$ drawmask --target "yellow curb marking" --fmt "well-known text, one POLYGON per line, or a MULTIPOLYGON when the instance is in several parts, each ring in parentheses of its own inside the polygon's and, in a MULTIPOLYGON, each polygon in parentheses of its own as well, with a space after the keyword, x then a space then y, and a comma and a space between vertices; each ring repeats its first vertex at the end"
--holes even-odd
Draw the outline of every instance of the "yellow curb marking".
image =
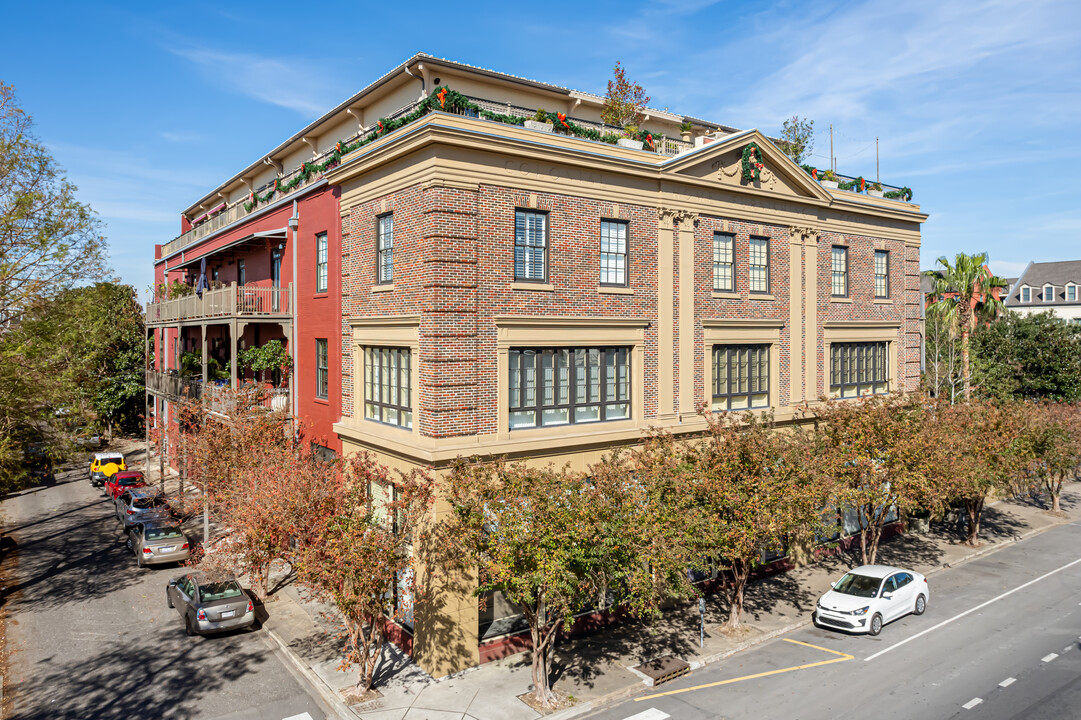
POLYGON ((653 694, 641 697, 635 698, 636 702, 708 688, 769 676, 805 669, 841 662, 854 659, 852 655, 784 637, 784 641, 808 647, 839 656, 833 659, 754 674, 682 689, 653 694))

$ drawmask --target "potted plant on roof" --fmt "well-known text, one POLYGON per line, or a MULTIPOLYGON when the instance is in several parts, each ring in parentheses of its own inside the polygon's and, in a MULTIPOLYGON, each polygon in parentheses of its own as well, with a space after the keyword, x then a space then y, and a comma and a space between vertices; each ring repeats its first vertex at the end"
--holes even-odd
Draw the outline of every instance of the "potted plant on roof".
POLYGON ((687 143, 691 142, 692 136, 693 127, 692 123, 688 122, 684 122, 680 124, 680 129, 681 137, 682 141, 687 143))
POLYGON ((536 111, 533 118, 523 121, 526 128, 542 132, 552 133, 554 124, 548 121, 548 113, 545 109, 541 108, 536 111))
POLYGON ((877 181, 868 185, 867 195, 875 197, 883 198, 883 189, 881 184, 877 181))
POLYGON ((833 189, 837 189, 839 185, 837 177, 833 170, 827 170, 820 174, 820 183, 822 187, 833 189))
POLYGON ((645 120, 642 111, 650 99, 639 84, 628 81, 621 63, 617 61, 614 70, 614 78, 608 81, 607 92, 601 112, 601 118, 603 122, 623 129, 623 137, 616 142, 619 146, 643 150, 644 143, 639 137, 639 128, 645 120))

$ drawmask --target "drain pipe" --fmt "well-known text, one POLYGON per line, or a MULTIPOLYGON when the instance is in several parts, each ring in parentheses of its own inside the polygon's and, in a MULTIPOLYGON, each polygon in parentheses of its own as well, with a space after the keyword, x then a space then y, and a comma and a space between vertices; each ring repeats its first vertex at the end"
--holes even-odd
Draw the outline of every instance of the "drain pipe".
POLYGON ((290 377, 290 404, 293 428, 293 439, 296 440, 298 410, 297 405, 297 385, 299 374, 299 354, 297 345, 299 313, 297 306, 297 284, 299 275, 297 263, 298 259, 298 229, 299 223, 298 202, 294 199, 292 216, 288 220, 288 227, 292 232, 292 280, 290 284, 290 304, 292 317, 290 346, 292 351, 293 367, 290 377))

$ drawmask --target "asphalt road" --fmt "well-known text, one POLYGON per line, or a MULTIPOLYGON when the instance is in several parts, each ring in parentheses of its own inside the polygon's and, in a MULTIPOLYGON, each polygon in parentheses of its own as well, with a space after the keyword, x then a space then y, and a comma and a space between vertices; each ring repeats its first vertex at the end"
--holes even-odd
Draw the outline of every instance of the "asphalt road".
POLYGON ((8 693, 14 688, 14 718, 128 719, 133 718, 197 718, 322 720, 326 715, 308 694, 263 631, 241 631, 213 637, 186 637, 178 612, 167 607, 165 589, 168 580, 180 572, 175 566, 137 569, 109 501, 87 482, 85 466, 58 474, 55 482, 3 500, 4 526, 16 543, 17 577, 9 577, 3 596, 9 612, 8 637, 10 647, 8 693))
POLYGON ((932 594, 925 616, 908 616, 886 626, 879 637, 849 635, 810 626, 656 688, 589 717, 616 720, 686 720, 726 718, 785 719, 846 718, 850 719, 977 718, 1043 720, 1081 717, 1081 522, 1060 527, 928 578, 932 594))

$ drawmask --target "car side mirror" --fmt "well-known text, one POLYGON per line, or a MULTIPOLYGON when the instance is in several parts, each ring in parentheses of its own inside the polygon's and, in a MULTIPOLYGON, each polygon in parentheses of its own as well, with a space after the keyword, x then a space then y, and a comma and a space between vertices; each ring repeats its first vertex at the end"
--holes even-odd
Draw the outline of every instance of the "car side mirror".
POLYGON ((836 581, 831 581, 830 584, 831 588, 835 587, 836 585, 836 581))
POLYGON ((881 596, 882 599, 888 600, 892 599, 892 593, 887 592, 883 592, 881 596))
POLYGON ((168 582, 169 587, 174 587, 177 585, 178 581, 177 579, 173 579, 168 582))

